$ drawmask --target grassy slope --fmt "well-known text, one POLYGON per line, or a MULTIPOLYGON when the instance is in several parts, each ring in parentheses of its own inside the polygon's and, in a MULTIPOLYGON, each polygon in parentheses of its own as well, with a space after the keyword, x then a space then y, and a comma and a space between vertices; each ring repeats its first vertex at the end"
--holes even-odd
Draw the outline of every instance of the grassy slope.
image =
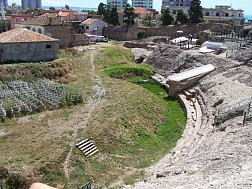
MULTIPOLYGON (((73 131, 72 124, 82 123, 81 113, 75 113, 84 110, 85 103, 66 109, 43 113, 36 115, 30 116, 28 121, 19 122, 18 119, 7 120, 4 126, 0 126, 9 134, 0 138, 0 148, 1 152, 0 163, 13 171, 24 173, 37 172, 32 177, 60 188, 74 188, 84 183, 89 179, 94 181, 97 187, 102 187, 107 186, 119 179, 129 184, 133 183, 137 177, 141 177, 142 173, 140 168, 148 166, 159 159, 173 147, 176 141, 181 135, 185 121, 185 117, 177 101, 168 97, 164 90, 152 83, 138 85, 127 81, 137 81, 148 76, 134 76, 134 74, 122 74, 122 79, 117 79, 107 76, 109 70, 113 69, 121 70, 119 66, 137 66, 132 62, 133 56, 129 51, 120 47, 111 47, 100 50, 96 58, 95 65, 97 69, 97 74, 101 76, 106 90, 106 99, 102 105, 97 109, 89 121, 87 130, 78 129, 78 138, 83 138, 88 137, 93 140, 100 150, 100 153, 90 158, 85 158, 80 151, 74 148, 71 163, 70 181, 67 181, 64 177, 63 166, 62 164, 69 149, 68 145, 73 131)), ((89 87, 93 84, 88 71, 90 69, 88 52, 76 56, 72 58, 77 79, 68 85, 75 90, 81 91, 86 98, 94 93, 89 87)))
MULTIPOLYGON (((97 59, 96 66, 101 70, 99 74, 103 75, 103 83, 107 89, 107 99, 93 117, 89 124, 88 135, 94 140, 101 151, 99 156, 85 160, 77 156, 74 161, 74 165, 76 172, 81 172, 85 168, 86 177, 96 182, 100 187, 108 186, 118 178, 131 185, 136 179, 142 175, 143 172, 136 170, 150 165, 158 160, 174 146, 176 141, 180 138, 185 122, 185 117, 178 102, 167 96, 166 92, 161 88, 152 82, 145 84, 141 84, 142 87, 134 83, 127 82, 130 81, 136 81, 146 79, 147 75, 140 77, 133 74, 124 73, 126 67, 140 67, 140 70, 147 67, 149 73, 149 67, 136 64, 132 62, 133 58, 132 54, 126 49, 114 47, 101 50, 97 59), (113 72, 113 76, 123 79, 122 80, 111 78, 106 75, 111 75, 111 69, 113 72)), ((76 174, 73 174, 72 179, 76 179, 76 174)), ((79 133, 85 135, 85 131, 79 133)))

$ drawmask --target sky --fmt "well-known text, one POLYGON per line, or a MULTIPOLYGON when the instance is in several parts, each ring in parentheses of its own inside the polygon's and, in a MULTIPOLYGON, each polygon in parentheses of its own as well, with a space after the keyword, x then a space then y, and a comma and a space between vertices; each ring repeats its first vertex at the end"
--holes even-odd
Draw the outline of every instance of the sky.
MULTIPOLYGON (((252 15, 252 0, 201 0, 201 5, 204 7, 209 8, 213 7, 214 9, 215 5, 232 5, 232 8, 237 9, 242 9, 246 12, 243 12, 247 15, 252 15)), ((97 8, 100 2, 106 3, 106 0, 42 0, 42 5, 45 6, 63 6, 66 4, 70 6, 84 7, 93 8, 97 8)), ((162 0, 153 0, 153 5, 156 10, 160 11, 162 2, 162 0)), ((8 0, 9 4, 13 3, 11 2, 16 2, 17 4, 21 4, 21 0, 8 0)), ((128 2, 131 2, 131 0, 128 0, 128 2)))

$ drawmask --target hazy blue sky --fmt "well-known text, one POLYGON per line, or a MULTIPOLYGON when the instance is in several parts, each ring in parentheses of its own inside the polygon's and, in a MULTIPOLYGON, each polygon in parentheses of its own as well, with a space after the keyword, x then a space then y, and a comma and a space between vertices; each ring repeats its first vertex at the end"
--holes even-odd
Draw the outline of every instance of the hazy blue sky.
MULTIPOLYGON (((205 7, 210 8, 215 6, 216 5, 232 5, 232 8, 237 9, 241 9, 245 10, 245 14, 250 15, 252 15, 252 0, 201 0, 202 6, 205 7)), ((42 0, 42 5, 47 6, 63 6, 66 4, 67 4, 71 7, 72 6, 87 7, 92 8, 96 8, 100 2, 106 3, 106 0, 42 0)), ((153 0, 154 4, 154 8, 159 11, 161 6, 162 0, 153 0)), ((9 0, 9 3, 16 2, 19 4, 21 4, 21 0, 9 0)), ((131 2, 131 0, 128 0, 128 2, 131 2)))

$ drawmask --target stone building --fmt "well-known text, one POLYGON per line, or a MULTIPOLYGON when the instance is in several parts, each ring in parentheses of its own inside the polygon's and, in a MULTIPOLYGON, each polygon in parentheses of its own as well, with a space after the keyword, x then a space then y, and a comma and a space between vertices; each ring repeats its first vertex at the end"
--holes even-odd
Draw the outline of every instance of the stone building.
POLYGON ((60 40, 59 44, 61 48, 62 47, 67 47, 72 46, 73 41, 75 32, 75 28, 73 28, 71 24, 66 23, 60 21, 60 18, 57 13, 51 13, 53 14, 46 13, 46 14, 39 16, 36 18, 15 25, 15 28, 24 28, 49 36, 60 40))
POLYGON ((11 62, 15 62, 19 61, 26 62, 49 61, 54 60, 57 56, 59 45, 59 40, 40 34, 27 29, 20 28, 18 29, 14 29, 0 34, 0 63, 11 62))

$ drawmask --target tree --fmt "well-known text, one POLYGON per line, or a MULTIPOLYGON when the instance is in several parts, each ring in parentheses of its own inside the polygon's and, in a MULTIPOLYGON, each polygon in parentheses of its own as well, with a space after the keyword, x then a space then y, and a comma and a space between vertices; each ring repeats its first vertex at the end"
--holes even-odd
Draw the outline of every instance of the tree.
POLYGON ((28 13, 34 13, 35 10, 32 8, 30 8, 26 11, 28 11, 28 13))
POLYGON ((97 14, 100 15, 104 15, 106 10, 106 4, 102 3, 100 3, 98 7, 97 14))
POLYGON ((110 16, 111 8, 111 4, 109 4, 105 6, 105 11, 103 15, 103 20, 109 24, 110 24, 110 16))
POLYGON ((49 10, 56 10, 55 7, 49 7, 49 10))
POLYGON ((111 10, 110 13, 109 19, 109 23, 115 26, 120 25, 118 17, 117 9, 118 8, 114 6, 111 10))
POLYGON ((123 21, 127 26, 131 26, 130 27, 134 25, 135 24, 135 20, 134 19, 136 16, 135 12, 133 7, 130 6, 130 4, 127 4, 124 10, 124 17, 123 15, 124 19, 123 21))
POLYGON ((177 15, 176 22, 181 22, 179 23, 184 24, 188 23, 188 18, 184 12, 182 11, 184 10, 178 10, 177 15))
POLYGON ((137 39, 139 40, 144 38, 146 34, 146 31, 144 30, 139 30, 137 33, 137 39))
POLYGON ((147 14, 144 18, 142 22, 143 25, 149 27, 156 25, 155 24, 153 21, 153 17, 151 16, 153 15, 147 14))
POLYGON ((69 5, 65 4, 65 9, 70 9, 69 5))
POLYGON ((201 5, 201 1, 199 0, 192 0, 190 4, 189 13, 189 17, 190 17, 189 19, 190 23, 201 23, 203 20, 203 9, 201 5))
POLYGON ((170 12, 168 8, 164 10, 161 17, 162 25, 170 25, 174 23, 174 19, 172 15, 171 16, 170 12))

